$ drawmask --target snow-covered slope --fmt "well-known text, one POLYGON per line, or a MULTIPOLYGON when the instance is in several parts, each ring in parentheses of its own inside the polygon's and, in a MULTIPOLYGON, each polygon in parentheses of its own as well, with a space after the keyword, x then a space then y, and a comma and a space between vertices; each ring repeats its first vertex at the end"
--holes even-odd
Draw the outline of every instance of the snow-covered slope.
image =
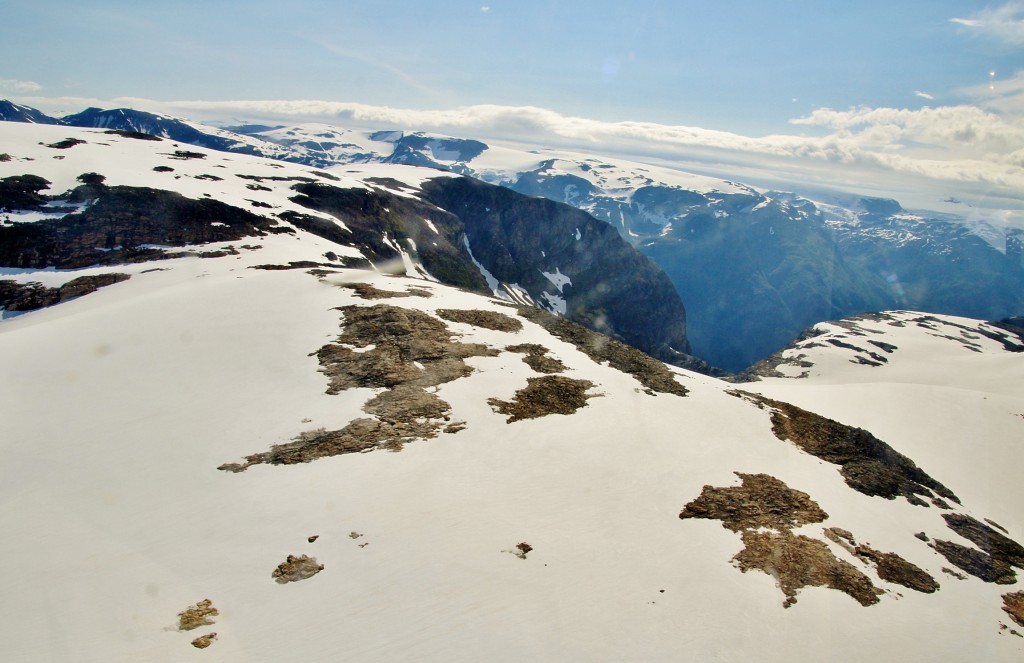
MULTIPOLYGON (((437 283, 415 268, 402 277, 343 265, 365 251, 291 225, 290 230, 174 247, 181 257, 60 270, 38 266, 3 270, 4 278, 56 287, 76 277, 119 272, 131 277, 86 295, 0 320, 0 402, 5 404, 0 450, 0 559, 11 572, 0 598, 5 661, 214 660, 229 661, 637 660, 1018 660, 1024 650, 1023 629, 1001 608, 1015 605, 1016 587, 984 582, 938 553, 941 548, 981 575, 994 568, 1005 583, 1024 563, 1012 541, 1024 536, 1018 487, 987 480, 986 470, 944 460, 958 452, 933 421, 899 422, 928 403, 909 396, 871 431, 917 463, 915 468, 874 438, 753 392, 775 383, 736 385, 664 365, 540 310, 437 283), (218 613, 199 629, 180 631, 179 614, 207 598, 218 613), (853 439, 861 451, 837 461, 836 446, 853 439)), ((85 155, 110 186, 130 184, 232 202, 259 215, 288 210, 291 182, 269 176, 323 178, 301 168, 227 155, 175 160, 173 172, 153 172, 153 143, 114 136, 58 150, 68 128, 32 127, 32 140, 5 141, 2 177, 31 170, 61 187, 76 187, 85 155), (266 178, 196 179, 232 169, 266 178)), ((1021 358, 982 341, 938 386, 1003 403, 1020 403, 1021 358)), ((1021 438, 1024 419, 1005 415, 969 443, 977 453, 1006 453, 1021 438)), ((926 329, 905 326, 906 367, 885 388, 911 384, 926 329)), ((361 188, 381 186, 366 173, 333 172, 361 188)), ((406 171, 379 165, 393 187, 406 171)), ((24 229, 39 221, 12 217, 24 229)))
POLYGON ((864 427, 891 443, 900 442, 897 447, 959 488, 965 503, 982 505, 995 521, 1019 531, 1024 527, 1024 485, 1019 478, 1024 462, 1024 344, 1020 330, 969 319, 904 311, 891 311, 816 325, 789 347, 753 369, 765 377, 742 388, 784 400, 853 425, 864 427))

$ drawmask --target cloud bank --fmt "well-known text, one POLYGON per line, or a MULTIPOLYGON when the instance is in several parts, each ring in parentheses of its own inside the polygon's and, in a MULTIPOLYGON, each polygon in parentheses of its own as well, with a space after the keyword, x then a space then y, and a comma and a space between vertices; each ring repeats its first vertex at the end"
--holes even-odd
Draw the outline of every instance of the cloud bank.
POLYGON ((952 196, 992 208, 1024 211, 1024 121, 1019 114, 1001 113, 968 104, 911 109, 859 107, 842 110, 823 108, 790 121, 795 132, 755 137, 705 128, 636 121, 611 122, 561 114, 543 107, 480 105, 452 109, 422 110, 316 100, 185 101, 162 102, 131 98, 111 100, 25 99, 22 103, 43 102, 78 111, 87 105, 133 107, 201 120, 227 122, 250 121, 286 123, 323 122, 343 127, 419 131, 597 153, 643 160, 761 185, 829 187, 895 197, 907 204, 925 207, 952 196))
POLYGON ((0 92, 13 92, 19 94, 38 92, 42 90, 44 86, 32 81, 24 81, 12 79, 0 79, 0 92))

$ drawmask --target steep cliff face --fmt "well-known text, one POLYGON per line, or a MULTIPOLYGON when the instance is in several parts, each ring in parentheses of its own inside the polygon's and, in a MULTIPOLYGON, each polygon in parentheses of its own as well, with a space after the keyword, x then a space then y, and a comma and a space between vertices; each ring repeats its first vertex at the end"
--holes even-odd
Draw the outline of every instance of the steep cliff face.
POLYGON ((689 352, 684 305, 664 272, 619 237, 615 229, 577 209, 545 199, 526 197, 509 190, 466 178, 438 178, 424 184, 422 197, 457 216, 465 227, 465 235, 474 257, 498 281, 517 286, 546 308, 603 333, 622 340, 664 360, 676 361, 689 352))

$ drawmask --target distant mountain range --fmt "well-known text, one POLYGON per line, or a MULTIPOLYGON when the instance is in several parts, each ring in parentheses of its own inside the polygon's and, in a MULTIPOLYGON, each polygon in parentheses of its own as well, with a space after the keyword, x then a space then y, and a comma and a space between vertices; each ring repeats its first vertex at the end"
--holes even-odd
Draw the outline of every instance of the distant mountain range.
POLYGON ((415 165, 463 174, 522 193, 572 205, 615 227, 622 237, 663 267, 688 310, 688 335, 693 353, 712 364, 737 373, 785 345, 803 329, 816 322, 885 309, 902 308, 996 320, 1024 312, 1024 231, 948 214, 904 210, 897 201, 853 195, 818 196, 814 200, 792 193, 769 191, 653 165, 547 149, 525 152, 472 140, 397 130, 365 132, 318 124, 295 126, 240 125, 220 129, 132 109, 89 110, 57 120, 32 109, 4 102, 0 104, 0 119, 137 131, 212 149, 260 156, 322 168, 345 164, 384 163, 415 165))

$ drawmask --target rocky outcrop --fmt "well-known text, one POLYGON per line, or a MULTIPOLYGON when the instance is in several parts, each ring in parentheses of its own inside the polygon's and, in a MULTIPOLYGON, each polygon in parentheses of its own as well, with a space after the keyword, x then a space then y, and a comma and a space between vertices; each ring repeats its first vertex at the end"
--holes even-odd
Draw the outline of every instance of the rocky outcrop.
POLYGON ((164 251, 153 246, 180 246, 233 240, 279 231, 294 231, 290 228, 278 227, 278 222, 212 199, 195 200, 167 190, 121 186, 108 187, 94 203, 83 210, 63 217, 0 227, 0 267, 73 269, 95 265, 140 262, 164 257, 164 251))
POLYGON ((825 586, 846 593, 865 606, 878 603, 881 591, 874 587, 870 579, 848 562, 838 559, 823 541, 792 533, 793 527, 825 521, 829 517, 808 494, 791 488, 775 477, 764 474, 737 474, 743 484, 738 487, 716 487, 705 485, 700 496, 686 505, 679 515, 680 519, 699 518, 721 520, 723 527, 740 534, 745 547, 732 558, 737 567, 744 572, 755 569, 774 576, 786 598, 782 605, 787 608, 796 603, 797 592, 804 586, 825 586))
POLYGON ((918 467, 912 460, 901 454, 866 430, 849 426, 783 402, 744 392, 731 392, 771 411, 772 432, 781 440, 788 440, 807 453, 840 467, 840 472, 850 487, 866 495, 893 499, 901 495, 914 505, 929 506, 921 497, 930 498, 941 507, 935 495, 960 503, 959 497, 918 467))
POLYGON ((595 396, 586 392, 595 385, 589 381, 569 378, 558 375, 548 375, 528 378, 528 386, 516 392, 512 400, 508 401, 492 398, 487 401, 497 413, 510 415, 506 423, 512 423, 519 420, 537 418, 552 414, 572 414, 586 405, 588 399, 595 396))
POLYGON ((9 311, 29 311, 54 305, 73 298, 90 294, 102 287, 130 279, 129 274, 117 273, 95 275, 78 277, 57 288, 47 288, 36 282, 21 284, 11 280, 0 280, 0 308, 9 311))

